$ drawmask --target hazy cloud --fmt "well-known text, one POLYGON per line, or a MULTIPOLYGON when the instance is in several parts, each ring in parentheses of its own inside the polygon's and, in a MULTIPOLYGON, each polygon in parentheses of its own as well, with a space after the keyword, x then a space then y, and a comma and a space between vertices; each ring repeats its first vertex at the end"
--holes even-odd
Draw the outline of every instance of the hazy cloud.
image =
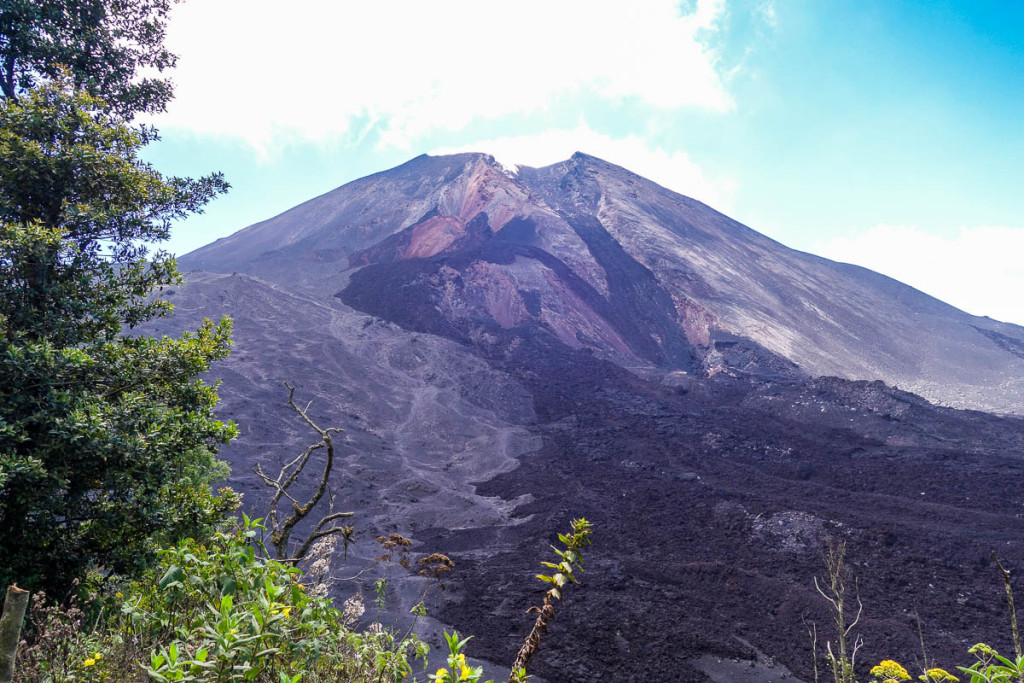
POLYGON ((434 131, 458 131, 475 121, 527 114, 547 108, 560 97, 579 94, 616 102, 628 98, 662 111, 693 107, 725 112, 734 105, 717 72, 716 52, 709 43, 724 12, 724 0, 699 0, 685 13, 674 0, 655 0, 632 4, 603 0, 568 0, 552 3, 535 0, 501 4, 463 0, 429 3, 407 1, 354 3, 331 0, 296 0, 283 12, 280 3, 267 0, 205 0, 176 6, 166 44, 181 57, 175 73, 176 99, 156 123, 210 135, 234 136, 264 150, 289 141, 320 141, 344 135, 357 136, 371 127, 380 132, 382 144, 404 147, 434 131))
POLYGON ((819 243, 812 251, 834 260, 857 264, 881 272, 975 315, 986 315, 1004 321, 1024 324, 1024 261, 1019 257, 1024 251, 1024 229, 999 226, 966 227, 949 237, 928 233, 918 227, 879 225, 868 230, 819 243))

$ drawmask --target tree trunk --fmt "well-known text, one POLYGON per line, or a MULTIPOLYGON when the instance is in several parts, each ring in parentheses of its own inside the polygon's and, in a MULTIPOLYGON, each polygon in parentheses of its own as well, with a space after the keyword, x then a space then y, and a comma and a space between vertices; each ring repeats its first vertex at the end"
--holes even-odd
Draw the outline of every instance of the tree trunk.
POLYGON ((15 585, 11 585, 8 589, 0 622, 0 683, 10 683, 13 677, 16 657, 23 622, 29 599, 29 592, 19 588, 15 585))

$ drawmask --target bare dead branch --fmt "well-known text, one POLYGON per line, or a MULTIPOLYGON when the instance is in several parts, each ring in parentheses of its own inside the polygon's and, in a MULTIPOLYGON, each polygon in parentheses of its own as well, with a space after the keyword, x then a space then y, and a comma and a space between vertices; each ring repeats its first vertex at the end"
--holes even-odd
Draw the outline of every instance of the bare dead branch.
POLYGON ((854 683, 855 679, 854 669, 857 654, 863 642, 859 635, 854 637, 851 644, 850 637, 859 621, 863 611, 863 605, 859 595, 859 590, 855 589, 857 608, 852 620, 848 620, 848 594, 846 586, 847 571, 844 564, 846 547, 843 540, 828 537, 825 552, 826 577, 821 583, 816 576, 814 582, 817 592, 830 604, 836 638, 834 651, 832 641, 826 641, 826 658, 833 673, 834 683, 854 683))
POLYGON ((268 476, 257 463, 253 469, 266 485, 274 489, 266 518, 270 533, 270 541, 277 559, 293 564, 300 562, 306 555, 315 541, 334 534, 345 534, 347 528, 333 524, 338 520, 354 516, 354 512, 334 512, 334 493, 328 487, 335 460, 334 434, 343 433, 342 429, 333 427, 321 428, 308 414, 312 400, 303 409, 296 404, 294 398, 295 388, 286 382, 289 406, 320 439, 284 465, 275 479, 268 476), (290 494, 289 490, 302 476, 314 453, 321 450, 326 452, 314 492, 302 503, 290 494), (326 493, 328 497, 328 510, 314 525, 312 530, 298 545, 294 553, 289 552, 292 534, 298 524, 307 518, 322 500, 326 493), (290 505, 287 511, 281 511, 282 499, 286 499, 290 505))
POLYGON ((849 625, 846 630, 846 634, 848 635, 852 632, 853 628, 857 625, 861 617, 863 610, 863 605, 861 600, 859 596, 859 588, 855 593, 856 598, 858 607, 856 614, 853 620, 849 625))
POLYGON ((317 525, 316 530, 319 532, 322 527, 326 524, 337 519, 348 518, 354 516, 354 513, 350 512, 340 512, 331 514, 323 518, 317 525))
MULTIPOLYGON (((307 553, 314 542, 320 539, 331 535, 343 533, 343 527, 332 526, 326 529, 320 529, 321 524, 326 523, 322 519, 314 531, 308 535, 299 547, 295 554, 294 562, 300 561, 307 553)), ((333 519, 345 518, 354 516, 353 512, 346 512, 344 513, 335 513, 329 517, 333 519)))
POLYGON ((857 655, 864 642, 862 636, 858 634, 855 638, 852 649, 852 653, 850 657, 850 663, 849 668, 851 678, 852 677, 856 667, 856 661, 857 655))
POLYGON ((1020 660, 1022 656, 1021 646, 1018 628, 1018 624, 1016 616, 1010 579, 1010 571, 1005 568, 999 559, 994 549, 991 554, 1002 576, 1003 580, 1009 608, 1011 622, 1012 634, 1017 659, 1020 660))
POLYGON ((269 486, 275 488, 276 492, 271 502, 272 505, 278 501, 283 496, 289 499, 294 504, 298 504, 296 500, 287 493, 286 489, 282 486, 278 480, 270 479, 262 470, 262 469, 258 463, 252 470, 269 486))
POLYGON ((509 678, 509 683, 517 683, 518 673, 524 671, 538 649, 542 635, 546 634, 551 620, 555 617, 555 612, 550 595, 546 594, 542 607, 531 607, 530 612, 537 611, 538 615, 531 630, 516 656, 509 678))
MULTIPOLYGON (((808 627, 808 634, 811 640, 812 659, 814 675, 814 683, 819 683, 819 675, 817 655, 817 636, 816 623, 812 621, 810 627, 808 627)), ((803 622, 804 620, 805 628, 807 623, 803 614, 801 618, 803 622)))

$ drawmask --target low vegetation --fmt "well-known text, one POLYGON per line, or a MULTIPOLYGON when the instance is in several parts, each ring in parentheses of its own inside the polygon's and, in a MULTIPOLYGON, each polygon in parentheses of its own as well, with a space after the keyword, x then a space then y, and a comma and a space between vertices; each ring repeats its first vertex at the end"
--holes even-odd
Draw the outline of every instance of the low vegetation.
MULTIPOLYGON (((833 619, 833 639, 826 641, 825 661, 833 675, 834 683, 857 683, 856 656, 864 640, 854 630, 864 609, 855 588, 852 596, 847 587, 852 578, 845 564, 846 545, 839 539, 827 538, 825 548, 826 578, 822 581, 814 579, 815 587, 829 605, 833 619), (857 607, 851 610, 853 602, 857 607)), ((999 654, 996 650, 984 643, 977 643, 966 651, 976 659, 969 667, 956 666, 957 670, 969 678, 969 683, 1024 683, 1024 662, 1010 581, 1010 574, 993 551, 992 557, 1003 579, 1009 610, 1010 626, 1016 657, 1011 659, 999 654)), ((924 635, 918 624, 921 643, 920 673, 915 678, 922 683, 961 683, 961 679, 930 661, 924 643, 924 635)), ((906 668, 896 660, 884 660, 868 671, 872 683, 906 683, 913 678, 906 668)), ((818 683, 817 628, 812 626, 811 632, 814 663, 814 680, 818 683)))
MULTIPOLYGON (((107 580, 97 589, 63 607, 48 603, 42 592, 32 597, 27 641, 22 642, 13 679, 17 683, 96 681, 119 683, 184 681, 282 683, 379 683, 415 680, 417 671, 423 671, 419 680, 478 682, 483 669, 468 665, 464 651, 469 639, 447 633, 446 665, 426 675, 428 647, 412 629, 401 634, 375 620, 366 623, 363 597, 356 593, 337 608, 326 594, 330 571, 305 572, 290 562, 271 559, 259 539, 264 530, 259 521, 245 517, 234 530, 218 532, 201 542, 189 538, 159 552, 157 563, 136 580, 107 580)), ((550 598, 576 577, 582 561, 580 549, 589 542, 590 526, 585 520, 575 520, 559 554, 560 563, 544 563, 556 572, 540 577, 552 586, 545 594, 543 618, 550 618, 550 598)), ((438 582, 441 576, 439 554, 425 557, 418 563, 421 575, 438 582)), ((535 652, 540 637, 536 625, 525 646, 535 652)), ((526 680, 525 662, 517 661, 513 680, 526 680)), ((377 582, 375 602, 386 600, 386 583, 377 582)), ((418 614, 425 613, 422 601, 412 609, 418 614)))

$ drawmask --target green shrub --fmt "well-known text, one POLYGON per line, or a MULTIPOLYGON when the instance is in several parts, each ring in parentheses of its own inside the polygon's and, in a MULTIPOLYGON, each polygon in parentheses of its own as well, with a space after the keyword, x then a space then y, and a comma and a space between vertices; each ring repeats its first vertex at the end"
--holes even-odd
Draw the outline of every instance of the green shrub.
POLYGON ((81 610, 48 610, 39 629, 50 641, 45 648, 41 643, 23 651, 16 680, 20 682, 43 681, 169 681, 300 683, 327 681, 361 683, 405 680, 412 672, 411 660, 425 657, 428 647, 413 634, 401 638, 376 623, 361 631, 353 627, 363 608, 358 599, 349 600, 341 611, 302 582, 302 571, 288 564, 261 558, 253 542, 261 527, 247 517, 238 531, 217 534, 203 544, 189 539, 160 552, 157 566, 139 580, 96 602, 98 612, 93 629, 80 629, 86 621, 81 610), (60 647, 54 650, 53 636, 59 636, 60 647))
MULTIPOLYGON (((956 667, 962 672, 970 677, 970 683, 1018 683, 1024 679, 1024 656, 1013 660, 999 654, 996 650, 983 643, 978 643, 967 651, 977 659, 970 667, 956 667)), ((870 673, 876 683, 901 683, 912 678, 903 666, 892 660, 886 660, 871 669, 870 673)), ((922 683, 959 683, 960 679, 943 669, 936 667, 929 667, 916 677, 922 683)))
MULTIPOLYGON (((376 622, 357 629, 357 622, 366 610, 360 595, 347 599, 339 610, 327 595, 331 577, 327 564, 337 538, 323 538, 324 547, 314 546, 308 559, 316 559, 308 573, 290 563, 269 559, 260 539, 265 527, 243 515, 243 521, 231 532, 218 532, 200 542, 188 538, 158 553, 156 565, 135 580, 99 577, 103 590, 89 595, 84 607, 77 599, 63 606, 49 604, 42 592, 33 596, 30 620, 30 641, 19 653, 14 683, 60 683, 83 682, 124 683, 188 681, 207 683, 395 683, 412 680, 416 659, 426 668, 427 644, 419 640, 412 627, 402 636, 376 622)), ((590 523, 574 519, 570 535, 558 535, 565 548, 554 550, 559 561, 541 563, 556 573, 539 576, 548 586, 538 620, 514 666, 510 680, 526 681, 525 667, 554 612, 553 603, 582 570, 582 548, 590 542, 590 523)), ((377 540, 386 552, 377 560, 388 563, 398 556, 398 564, 439 584, 454 565, 448 557, 437 553, 421 558, 415 566, 408 559, 409 540, 395 533, 377 540)), ((445 632, 447 647, 446 664, 424 679, 442 683, 480 683, 482 668, 469 666, 463 651, 469 639, 445 632)), ((387 587, 383 579, 373 584, 379 614, 387 587)), ((425 614, 424 593, 412 612, 418 617, 425 614)))
POLYGON ((970 683, 1009 683, 1024 680, 1024 657, 1017 657, 1016 660, 1011 660, 1001 655, 994 649, 983 643, 978 643, 967 651, 976 657, 975 663, 970 667, 957 667, 964 673, 970 675, 970 683))

